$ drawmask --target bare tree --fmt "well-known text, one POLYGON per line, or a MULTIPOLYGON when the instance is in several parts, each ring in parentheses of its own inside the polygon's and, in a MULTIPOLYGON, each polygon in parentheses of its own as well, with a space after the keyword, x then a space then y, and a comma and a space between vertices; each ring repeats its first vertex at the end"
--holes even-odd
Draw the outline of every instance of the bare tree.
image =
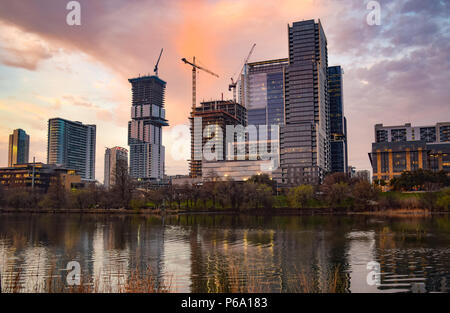
POLYGON ((65 189, 62 183, 61 176, 57 175, 53 180, 52 178, 51 184, 48 190, 46 195, 41 203, 41 205, 48 208, 59 209, 65 207, 67 203, 67 194, 65 189))
POLYGON ((132 198, 132 193, 135 187, 134 181, 131 177, 128 172, 127 163, 122 160, 118 160, 117 163, 115 173, 113 173, 115 176, 115 182, 111 190, 117 203, 121 207, 126 208, 130 208, 130 202, 132 198))

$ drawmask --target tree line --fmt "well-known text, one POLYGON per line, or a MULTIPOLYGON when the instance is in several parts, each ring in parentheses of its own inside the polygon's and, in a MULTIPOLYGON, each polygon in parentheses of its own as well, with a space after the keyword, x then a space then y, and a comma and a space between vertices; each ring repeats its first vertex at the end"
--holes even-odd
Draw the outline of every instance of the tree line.
MULTIPOLYGON (((21 209, 77 209, 81 210, 98 209, 125 209, 134 210, 149 209, 160 210, 164 209, 175 210, 230 210, 235 211, 286 208, 304 209, 327 208, 347 210, 384 209, 401 207, 414 208, 440 209, 448 210, 450 203, 450 188, 437 192, 431 192, 425 193, 419 197, 399 197, 399 193, 382 193, 379 186, 359 178, 351 178, 345 173, 336 173, 326 176, 322 185, 304 185, 288 188, 279 189, 274 181, 267 175, 255 175, 245 182, 237 182, 230 179, 226 180, 220 180, 212 174, 200 185, 185 184, 181 185, 170 185, 157 188, 141 188, 129 175, 126 167, 119 167, 115 173, 115 184, 109 189, 96 185, 92 185, 84 189, 74 190, 66 190, 58 179, 50 187, 47 193, 35 192, 31 190, 14 188, 6 191, 0 187, 0 206, 21 209)), ((419 180, 410 184, 423 183, 419 180)), ((398 181, 404 181, 401 176, 398 181)), ((405 174, 405 178, 411 178, 405 174)))

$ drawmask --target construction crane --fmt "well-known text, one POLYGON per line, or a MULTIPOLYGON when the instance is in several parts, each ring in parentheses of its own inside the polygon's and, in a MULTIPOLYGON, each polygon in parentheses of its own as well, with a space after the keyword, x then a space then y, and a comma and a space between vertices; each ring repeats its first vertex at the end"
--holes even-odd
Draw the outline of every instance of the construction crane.
POLYGON ((229 86, 229 91, 232 91, 233 89, 233 99, 235 103, 236 101, 236 92, 237 84, 241 78, 242 73, 244 69, 244 68, 253 52, 254 49, 256 45, 254 43, 246 59, 245 60, 240 72, 239 73, 237 79, 236 77, 236 82, 233 78, 232 76, 231 80, 231 84, 229 86))
POLYGON ((162 48, 156 64, 154 68, 154 72, 157 77, 158 75, 158 67, 161 57, 161 56, 163 52, 163 48, 162 48))
POLYGON ((195 110, 196 104, 196 73, 197 69, 202 70, 218 78, 220 76, 216 74, 211 71, 200 66, 196 64, 195 63, 195 57, 193 57, 193 61, 192 63, 186 60, 186 58, 182 58, 181 60, 186 64, 192 66, 192 112, 196 111, 195 110))

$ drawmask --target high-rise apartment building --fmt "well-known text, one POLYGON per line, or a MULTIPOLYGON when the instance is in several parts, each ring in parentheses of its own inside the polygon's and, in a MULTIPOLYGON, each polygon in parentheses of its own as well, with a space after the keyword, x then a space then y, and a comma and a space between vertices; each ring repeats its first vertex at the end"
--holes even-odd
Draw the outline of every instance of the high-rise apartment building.
POLYGON ((162 179, 164 177, 165 163, 165 148, 162 144, 162 126, 168 126, 168 122, 165 118, 165 111, 164 106, 166 82, 155 76, 146 76, 136 78, 128 79, 132 86, 132 97, 131 120, 128 124, 128 144, 130 148, 130 175, 138 180, 145 181, 162 179))
POLYGON ((8 161, 8 167, 11 167, 17 164, 23 164, 28 163, 29 157, 29 143, 30 139, 29 135, 27 135, 25 131, 21 129, 15 129, 9 137, 8 161))
POLYGON ((282 182, 287 185, 292 185, 306 183, 319 183, 325 174, 331 170, 330 143, 329 100, 327 71, 328 67, 327 40, 320 21, 309 20, 294 23, 288 26, 289 48, 289 63, 286 68, 285 81, 285 125, 280 128, 280 161, 282 172, 282 182))
POLYGON ((105 152, 104 175, 104 187, 109 188, 114 185, 115 186, 117 169, 120 167, 122 167, 128 171, 128 150, 124 148, 120 147, 115 147, 111 148, 106 148, 105 152))
POLYGON ((80 122, 71 121, 60 118, 53 118, 48 121, 48 137, 47 164, 58 164, 68 168, 72 169, 85 180, 95 180, 95 167, 96 145, 96 125, 85 125, 80 122))
POLYGON ((330 109, 330 137, 331 159, 331 172, 347 172, 348 166, 347 135, 346 119, 344 115, 343 92, 343 69, 339 66, 328 67, 328 81, 330 109))

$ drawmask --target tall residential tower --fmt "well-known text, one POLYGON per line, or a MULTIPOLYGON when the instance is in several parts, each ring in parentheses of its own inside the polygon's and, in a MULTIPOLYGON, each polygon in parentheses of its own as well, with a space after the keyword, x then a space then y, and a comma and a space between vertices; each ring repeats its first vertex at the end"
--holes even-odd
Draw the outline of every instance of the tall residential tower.
POLYGON ((155 76, 144 76, 142 77, 128 79, 132 86, 132 97, 131 120, 128 124, 128 144, 130 147, 130 173, 133 178, 143 181, 162 179, 164 175, 165 148, 162 144, 162 126, 169 126, 165 116, 164 102, 166 82, 155 76))
POLYGON ((325 174, 331 170, 330 151, 329 101, 327 71, 328 66, 327 45, 327 40, 320 21, 309 20, 294 23, 288 26, 289 48, 289 63, 286 69, 285 82, 285 124, 280 131, 280 162, 282 170, 282 182, 287 185, 295 185, 305 183, 319 183, 325 174))
POLYGON ((96 125, 85 125, 80 122, 71 121, 60 118, 53 118, 48 121, 48 137, 47 164, 58 164, 74 170, 85 180, 95 180, 95 167, 96 145, 96 125))
POLYGON ((8 161, 8 167, 12 167, 16 164, 23 164, 28 163, 29 157, 29 142, 30 138, 23 129, 15 129, 9 137, 8 161))

